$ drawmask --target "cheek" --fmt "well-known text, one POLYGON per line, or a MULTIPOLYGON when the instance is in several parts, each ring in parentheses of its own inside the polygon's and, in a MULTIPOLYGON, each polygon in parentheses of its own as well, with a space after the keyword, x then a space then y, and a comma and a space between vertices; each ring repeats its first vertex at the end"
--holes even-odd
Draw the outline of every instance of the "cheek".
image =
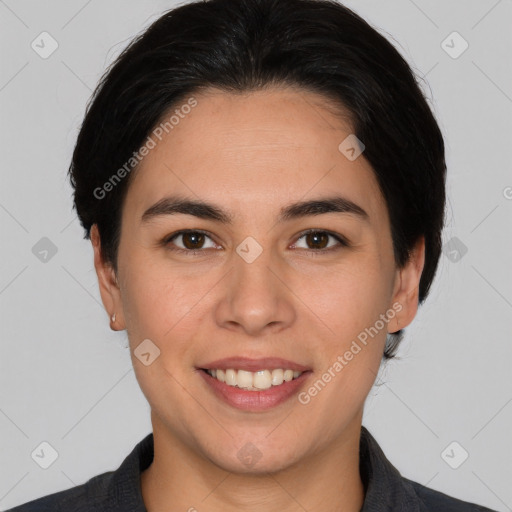
POLYGON ((341 267, 325 276, 318 276, 317 280, 303 281, 310 284, 297 294, 307 298, 307 304, 317 316, 314 320, 319 329, 317 336, 313 338, 314 353, 321 354, 317 385, 306 391, 309 396, 304 397, 306 402, 309 398, 321 409, 336 406, 332 411, 323 411, 336 417, 335 426, 346 420, 346 412, 360 410, 374 382, 378 372, 387 336, 387 322, 381 320, 381 315, 388 311, 389 290, 375 258, 361 255, 357 263, 341 267))
POLYGON ((385 313, 389 306, 390 289, 388 284, 389 280, 378 260, 370 254, 358 254, 336 267, 333 266, 326 271, 325 269, 307 277, 301 276, 293 287, 299 297, 304 297, 304 301, 322 322, 325 328, 325 333, 332 335, 345 342, 356 337, 360 332, 374 324, 381 314, 385 313))
POLYGON ((151 327, 151 331, 159 333, 158 327, 171 320, 170 315, 177 316, 183 303, 184 286, 178 285, 179 273, 172 270, 171 264, 164 264, 161 257, 156 258, 148 248, 142 247, 135 243, 126 242, 122 256, 120 250, 119 267, 123 274, 124 285, 122 292, 123 311, 125 312, 127 326, 133 330, 138 328, 143 329, 151 327))
POLYGON ((208 293, 219 279, 212 274, 208 276, 197 276, 189 273, 185 275, 178 267, 153 263, 146 256, 144 265, 135 258, 130 258, 130 264, 125 267, 127 285, 123 288, 122 299, 128 336, 133 350, 143 339, 150 338, 161 350, 161 363, 170 370, 171 366, 176 370, 177 360, 186 367, 193 358, 194 345, 193 340, 198 338, 198 332, 202 332, 206 329, 202 326, 212 316, 207 313, 213 307, 208 293))
POLYGON ((123 292, 122 298, 126 321, 128 331, 147 336, 151 333, 155 336, 159 336, 163 327, 169 320, 169 311, 172 311, 172 303, 176 300, 174 282, 161 275, 157 277, 144 269, 134 269, 129 274, 129 281, 123 292))

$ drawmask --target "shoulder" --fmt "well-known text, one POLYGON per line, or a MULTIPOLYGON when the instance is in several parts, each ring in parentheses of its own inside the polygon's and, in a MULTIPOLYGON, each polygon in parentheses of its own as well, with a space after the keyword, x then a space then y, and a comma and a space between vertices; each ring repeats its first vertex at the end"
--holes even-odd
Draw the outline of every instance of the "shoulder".
POLYGON ((6 512, 100 512, 108 510, 101 506, 105 504, 108 497, 108 486, 113 472, 111 471, 95 476, 85 483, 69 489, 51 494, 31 501, 8 510, 6 512))
POLYGON ((366 428, 362 426, 360 446, 360 472, 366 488, 366 495, 362 512, 371 512, 379 510, 418 512, 497 512, 488 508, 452 497, 424 486, 403 476, 399 471, 387 458, 376 440, 366 428))
POLYGON ((153 436, 151 432, 135 446, 116 470, 103 473, 90 478, 87 482, 69 489, 51 494, 26 503, 11 509, 6 512, 118 512, 137 511, 144 512, 145 509, 140 486, 140 475, 151 463, 153 459, 153 436))
POLYGON ((456 498, 447 495, 441 492, 426 487, 418 483, 405 478, 404 481, 411 485, 422 504, 424 505, 426 510, 438 512, 496 512, 481 505, 460 500, 456 498))

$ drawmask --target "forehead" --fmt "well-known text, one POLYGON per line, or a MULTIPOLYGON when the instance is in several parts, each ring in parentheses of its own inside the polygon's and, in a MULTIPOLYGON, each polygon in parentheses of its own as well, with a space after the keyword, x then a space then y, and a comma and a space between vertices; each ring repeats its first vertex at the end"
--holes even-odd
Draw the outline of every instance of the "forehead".
POLYGON ((242 221, 247 222, 257 210, 262 215, 276 215, 282 206, 291 202, 328 195, 342 195, 363 207, 374 221, 382 219, 386 209, 372 169, 363 154, 351 162, 338 147, 353 133, 349 119, 342 110, 315 93, 291 88, 281 88, 237 94, 210 89, 193 95, 196 103, 193 108, 180 109, 180 105, 187 105, 187 98, 162 117, 163 123, 175 113, 172 126, 158 132, 160 137, 151 136, 157 144, 144 158, 134 176, 127 195, 125 207, 129 214, 141 216, 144 210, 164 197, 177 194, 214 203, 222 203, 242 221))

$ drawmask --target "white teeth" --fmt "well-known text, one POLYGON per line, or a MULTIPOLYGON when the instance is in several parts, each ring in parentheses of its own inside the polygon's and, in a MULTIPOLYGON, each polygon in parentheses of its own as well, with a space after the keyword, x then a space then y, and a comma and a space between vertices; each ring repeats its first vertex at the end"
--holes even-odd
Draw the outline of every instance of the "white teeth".
POLYGON ((277 369, 272 371, 272 380, 271 384, 275 386, 278 385, 282 384, 284 381, 284 371, 281 369, 277 369))
POLYGON ((225 373, 225 383, 232 386, 236 386, 237 384, 237 373, 232 369, 227 369, 225 373))
POLYGON ((218 380, 231 386, 235 386, 244 389, 253 391, 269 389, 270 387, 280 385, 284 382, 288 382, 300 376, 302 372, 289 369, 262 370, 255 372, 251 372, 243 370, 227 369, 228 370, 216 369, 208 369, 207 373, 218 380))
POLYGON ((247 371, 239 370, 237 374, 236 383, 237 386, 241 388, 248 388, 253 386, 253 378, 252 373, 247 371))
MULTIPOLYGON (((264 390, 270 388, 272 385, 272 376, 270 370, 263 370, 255 373, 253 377, 253 387, 264 390)), ((240 376, 240 370, 239 373, 240 376)), ((251 372, 246 372, 249 373, 251 372)))

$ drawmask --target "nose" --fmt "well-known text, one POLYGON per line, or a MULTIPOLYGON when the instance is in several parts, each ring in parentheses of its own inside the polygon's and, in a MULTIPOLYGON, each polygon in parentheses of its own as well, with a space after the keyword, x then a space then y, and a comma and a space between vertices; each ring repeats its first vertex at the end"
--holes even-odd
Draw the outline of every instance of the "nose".
POLYGON ((224 291, 216 309, 216 321, 219 326, 234 331, 238 331, 250 336, 261 336, 267 333, 276 333, 292 325, 295 320, 296 312, 294 305, 294 295, 286 283, 287 279, 287 270, 284 265, 280 265, 269 249, 264 249, 254 261, 247 259, 234 253, 233 262, 234 268, 229 272, 224 283, 224 291))

